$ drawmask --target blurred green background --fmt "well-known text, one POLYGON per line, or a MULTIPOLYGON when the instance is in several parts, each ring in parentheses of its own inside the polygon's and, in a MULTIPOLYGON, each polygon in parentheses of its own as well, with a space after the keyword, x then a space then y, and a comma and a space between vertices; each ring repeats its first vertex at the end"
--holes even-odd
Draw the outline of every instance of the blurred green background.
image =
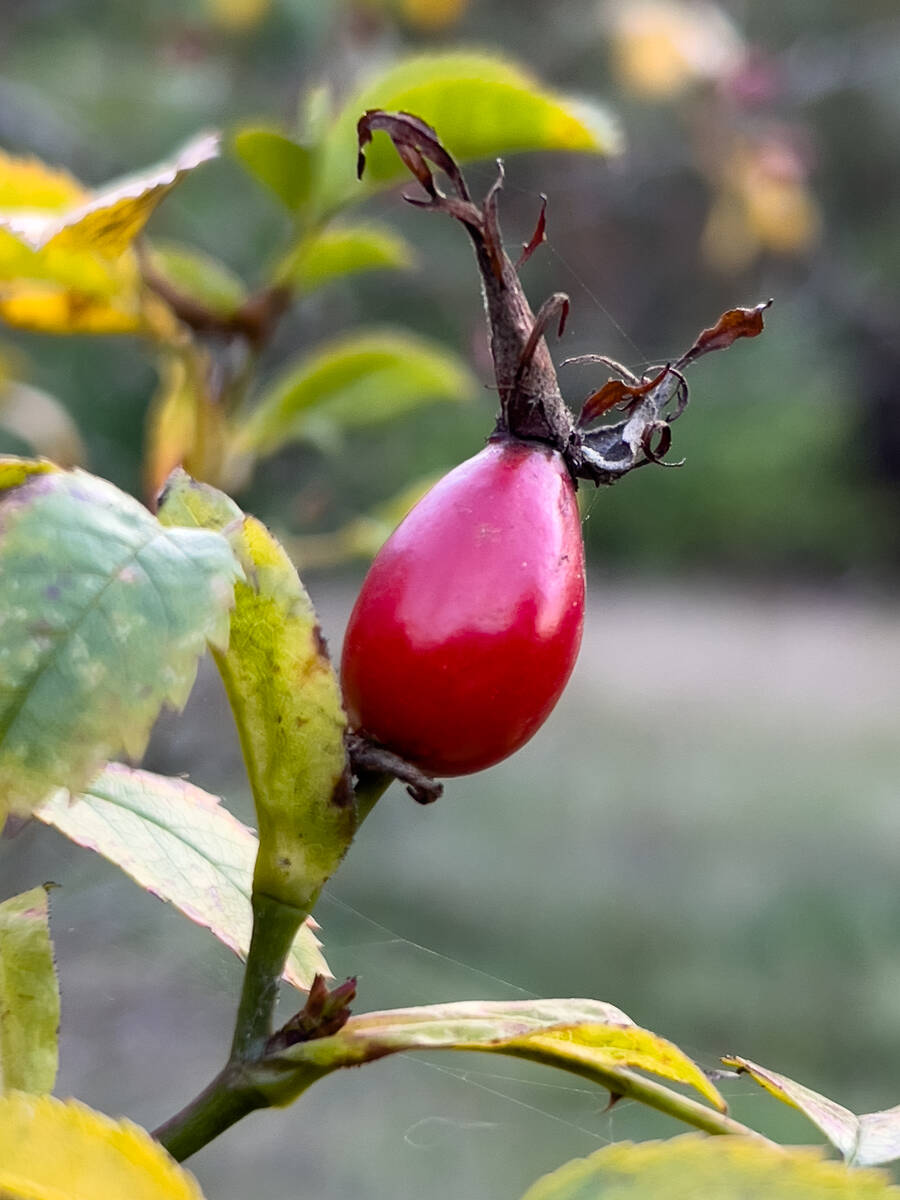
MULTIPOLYGON (((899 1102, 900 927, 897 711, 900 617, 895 600, 900 452, 900 204, 900 20, 893 2, 697 6, 444 0, 358 5, 292 0, 154 0, 146 5, 0 0, 0 145, 67 166, 89 184, 156 160, 201 127, 294 120, 301 89, 324 81, 337 90, 406 50, 478 45, 516 57, 552 85, 608 106, 627 142, 621 157, 509 156, 502 213, 509 243, 528 240, 542 192, 549 194, 548 241, 522 272, 534 303, 555 289, 569 292, 574 311, 555 358, 602 351, 637 369, 675 356, 726 307, 775 296, 764 336, 696 366, 690 410, 674 431, 679 471, 650 470, 585 500, 591 609, 582 660, 549 726, 513 760, 475 778, 452 781, 437 807, 420 812, 395 788, 367 825, 318 912, 332 970, 361 975, 361 1008, 466 998, 585 994, 607 999, 713 1066, 719 1053, 742 1053, 866 1111, 899 1102)), ((537 1174, 611 1139, 675 1133, 666 1121, 626 1104, 604 1113, 605 1096, 561 1075, 463 1057, 394 1060, 328 1080, 292 1110, 250 1118, 193 1163, 210 1200, 405 1196, 515 1198, 537 1174)), ((208 937, 48 830, 30 829, 0 847, 4 894, 51 877, 63 1001, 61 1092, 154 1126, 193 1094, 217 1068, 229 1034, 240 966, 208 937)), ((475 453, 489 429, 495 401, 488 387, 468 405, 432 406, 374 433, 346 435, 339 448, 295 447, 270 460, 241 497, 244 507, 304 538, 333 530, 419 476, 475 453)), ((399 228, 420 249, 420 267, 407 277, 372 275, 309 297, 292 312, 261 364, 264 378, 300 348, 374 320, 403 324, 452 346, 489 383, 477 281, 460 229, 406 208, 392 191, 369 201, 366 212, 399 228)), ((127 338, 47 338, 8 332, 1 350, 77 419, 91 469, 138 493, 144 418, 156 378, 144 348, 127 338)), ((287 217, 228 159, 192 176, 155 216, 150 234, 192 241, 255 283, 285 236, 287 217)), ((162 718, 146 762, 152 770, 189 773, 249 820, 247 789, 217 680, 205 669, 185 716, 162 718)), ((810 1140, 810 1128, 745 1082, 724 1084, 737 1116, 786 1140, 810 1140)), ((305 575, 335 651, 362 566, 305 575)), ((574 404, 602 381, 581 366, 560 374, 574 404)), ((477 163, 466 172, 476 192, 488 187, 494 167, 477 163)))

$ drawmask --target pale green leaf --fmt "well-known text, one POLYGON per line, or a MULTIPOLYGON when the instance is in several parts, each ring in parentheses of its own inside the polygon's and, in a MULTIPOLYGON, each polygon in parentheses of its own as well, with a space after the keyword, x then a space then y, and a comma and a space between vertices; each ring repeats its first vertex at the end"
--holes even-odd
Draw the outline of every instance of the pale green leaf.
POLYGON ((241 571, 224 537, 208 531, 165 529, 141 504, 104 481, 78 470, 30 476, 22 486, 3 492, 0 521, 0 819, 10 810, 26 813, 57 787, 80 790, 109 758, 123 751, 134 758, 142 753, 153 721, 164 703, 180 708, 186 699, 207 640, 222 646, 228 639, 228 611, 233 601, 233 582, 241 571))
POLYGON ((411 112, 434 127, 443 144, 459 161, 491 157, 519 151, 551 150, 608 153, 618 148, 619 137, 609 116, 581 101, 574 101, 549 91, 522 67, 484 52, 455 51, 407 58, 369 82, 346 102, 321 144, 313 203, 316 213, 325 214, 377 188, 407 177, 409 173, 385 137, 378 136, 368 150, 364 186, 355 181, 357 120, 369 108, 411 112))
POLYGON ((45 456, 64 468, 82 464, 86 457, 86 450, 74 421, 59 400, 43 391, 21 382, 0 380, 0 427, 18 437, 35 453, 45 456))
POLYGON ((46 888, 38 887, 0 904, 0 1092, 16 1089, 36 1093, 51 1091, 55 1082, 58 1060, 59 994, 49 930, 48 894, 46 888))
POLYGON ((238 131, 231 140, 234 153, 247 172, 274 193, 289 211, 296 212, 308 198, 313 176, 314 153, 276 130, 257 127, 248 127, 238 131))
POLYGON ((461 401, 475 394, 477 383, 461 360, 439 344, 398 330, 359 330, 317 348, 313 353, 290 365, 265 392, 237 434, 241 444, 261 454, 273 450, 287 441, 308 438, 315 424, 323 421, 346 430, 384 422, 435 400, 461 401))
POLYGON ((849 1163, 862 1166, 873 1166, 900 1159, 900 1106, 859 1116, 828 1098, 783 1075, 739 1057, 729 1057, 722 1060, 727 1065, 748 1074, 763 1088, 782 1102, 797 1109, 818 1127, 849 1163))
POLYGON ((232 502, 211 488, 196 485, 180 472, 167 484, 159 510, 161 521, 203 523, 213 528, 226 528, 245 570, 245 582, 237 583, 228 649, 214 652, 238 727, 257 814, 260 842, 254 877, 255 892, 309 913, 320 889, 339 864, 355 832, 356 814, 348 776, 344 737, 346 724, 340 690, 311 602, 286 552, 263 525, 249 516, 235 527, 232 502))
POLYGON ((0 1197, 4 1200, 204 1200, 195 1179, 175 1162, 145 1130, 127 1120, 114 1120, 74 1100, 61 1101, 49 1096, 36 1097, 18 1092, 0 1098, 0 1197))
POLYGON ((284 1062, 306 1067, 314 1078, 342 1067, 355 1066, 393 1053, 442 1049, 500 1053, 567 1070, 594 1081, 618 1095, 629 1095, 635 1068, 692 1087, 723 1112, 726 1103, 702 1071, 672 1043, 634 1024, 625 1014, 610 1004, 584 998, 504 1002, 472 1001, 371 1013, 352 1017, 338 1034, 292 1046, 281 1054, 284 1062))
MULTIPOLYGON (((37 809, 34 815, 78 843, 110 859, 146 890, 172 904, 193 921, 204 926, 238 955, 246 958, 252 923, 250 897, 257 846, 256 835, 222 806, 218 798, 183 780, 168 778, 110 763, 79 796, 59 791, 37 809)), ((296 988, 307 989, 317 973, 330 975, 309 921, 295 939, 283 977, 296 988)))
POLYGON ((247 290, 242 280, 221 261, 197 249, 175 243, 154 241, 149 257, 153 267, 179 294, 198 303, 222 319, 232 316, 247 298, 247 290))
POLYGON ((536 1182, 521 1200, 748 1200, 862 1200, 898 1200, 900 1192, 882 1172, 852 1170, 840 1163, 825 1160, 816 1148, 783 1148, 754 1138, 729 1136, 711 1138, 691 1133, 666 1141, 612 1144, 583 1159, 573 1160, 536 1182))
POLYGON ((357 226, 331 226, 304 238, 283 261, 277 272, 279 282, 288 283, 306 293, 342 276, 378 269, 399 269, 411 267, 415 260, 414 250, 407 241, 388 227, 370 224, 357 226))

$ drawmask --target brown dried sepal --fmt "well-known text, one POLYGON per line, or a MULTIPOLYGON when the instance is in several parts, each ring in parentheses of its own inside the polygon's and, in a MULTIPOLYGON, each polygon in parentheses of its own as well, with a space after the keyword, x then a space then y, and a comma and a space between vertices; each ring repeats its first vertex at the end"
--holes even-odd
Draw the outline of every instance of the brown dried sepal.
POLYGON ((548 201, 546 194, 540 193, 541 207, 535 229, 529 242, 525 243, 521 253, 515 264, 517 270, 521 268, 531 257, 538 247, 546 241, 546 214, 548 201))
POLYGON ((714 326, 702 331, 692 346, 677 362, 675 366, 682 369, 707 353, 728 348, 739 338, 758 336, 764 329, 763 312, 774 302, 770 299, 751 308, 736 308, 723 313, 714 326))
POLYGON ((661 383, 670 369, 667 364, 653 379, 637 384, 626 382, 620 379, 611 379, 585 400, 578 418, 578 427, 584 427, 614 407, 628 405, 637 398, 645 395, 661 383))

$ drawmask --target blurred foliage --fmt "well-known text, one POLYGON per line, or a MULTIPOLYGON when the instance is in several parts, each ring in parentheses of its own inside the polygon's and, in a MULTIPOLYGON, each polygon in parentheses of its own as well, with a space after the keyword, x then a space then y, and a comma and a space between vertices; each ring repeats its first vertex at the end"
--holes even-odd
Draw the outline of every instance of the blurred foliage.
MULTIPOLYGON (((726 306, 776 296, 765 338, 695 372, 693 406, 678 428, 673 457, 689 457, 682 472, 655 470, 603 497, 584 496, 595 561, 682 570, 715 564, 742 571, 789 570, 813 575, 896 570, 900 423, 895 397, 899 348, 889 295, 896 290, 900 215, 882 200, 900 185, 895 139, 900 21, 886 0, 767 8, 670 0, 573 0, 544 8, 511 3, 271 0, 158 0, 128 14, 110 0, 90 6, 39 0, 30 5, 0 4, 0 141, 12 157, 58 164, 63 193, 40 198, 49 207, 77 201, 98 181, 160 157, 205 124, 234 129, 236 154, 191 176, 153 219, 151 268, 174 294, 229 320, 277 281, 289 285, 293 301, 250 357, 202 330, 187 344, 161 301, 150 306, 151 337, 169 342, 155 381, 145 342, 11 333, 6 346, 18 359, 6 386, 34 388, 73 419, 67 450, 135 492, 153 488, 174 461, 248 492, 247 505, 303 539, 345 529, 423 476, 476 450, 492 423, 492 394, 463 409, 422 408, 383 430, 318 430, 253 475, 250 460, 231 451, 218 397, 274 392, 290 362, 340 333, 389 322, 446 344, 489 380, 474 273, 458 232, 403 209, 394 195, 350 191, 354 150, 344 144, 359 103, 373 103, 372 76, 394 81, 398 103, 419 103, 414 66, 395 67, 403 53, 440 50, 458 76, 465 58, 507 90, 528 74, 495 54, 532 64, 552 86, 541 104, 555 104, 555 87, 594 106, 561 102, 572 120, 609 141, 608 119, 597 125, 598 100, 615 110, 630 149, 612 164, 591 157, 519 158, 509 164, 503 210, 511 244, 529 235, 541 190, 550 194, 548 245, 529 263, 525 280, 534 301, 561 287, 573 296, 573 319, 556 356, 608 352, 638 370, 669 355, 726 306), (366 203, 351 225, 316 223, 340 194, 366 203), (495 47, 492 60, 445 51, 452 45, 495 47), (150 456, 139 440, 149 419, 150 456), (404 269, 388 286, 383 271, 404 269)), ((119 282, 128 257, 95 271, 92 329, 147 322, 119 282)), ((42 446, 10 399, 0 407, 0 439, 7 450, 42 446)), ((19 325, 49 313, 46 283, 12 299, 6 313, 19 325)), ((430 115, 455 150, 453 87, 430 115)), ((573 405, 603 379, 563 372, 573 405)), ((468 168, 474 189, 485 189, 494 172, 488 164, 468 168)), ((505 143, 471 145, 471 155, 522 145, 507 129, 505 143)), ((485 129, 463 112, 459 132, 485 129)))

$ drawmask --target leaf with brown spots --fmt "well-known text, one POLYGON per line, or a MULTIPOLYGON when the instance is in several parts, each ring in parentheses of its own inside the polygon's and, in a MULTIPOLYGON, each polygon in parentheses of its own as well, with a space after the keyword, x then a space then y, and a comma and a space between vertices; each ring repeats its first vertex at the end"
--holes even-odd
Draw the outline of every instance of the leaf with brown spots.
POLYGON ((214 652, 238 727, 256 809, 260 843, 254 878, 254 891, 308 913, 321 888, 339 864, 355 832, 356 820, 344 746, 345 720, 337 678, 324 647, 314 608, 286 552, 268 530, 253 517, 245 517, 223 493, 193 481, 183 472, 176 472, 164 491, 158 512, 162 523, 226 529, 245 572, 245 581, 236 585, 229 646, 214 652))

